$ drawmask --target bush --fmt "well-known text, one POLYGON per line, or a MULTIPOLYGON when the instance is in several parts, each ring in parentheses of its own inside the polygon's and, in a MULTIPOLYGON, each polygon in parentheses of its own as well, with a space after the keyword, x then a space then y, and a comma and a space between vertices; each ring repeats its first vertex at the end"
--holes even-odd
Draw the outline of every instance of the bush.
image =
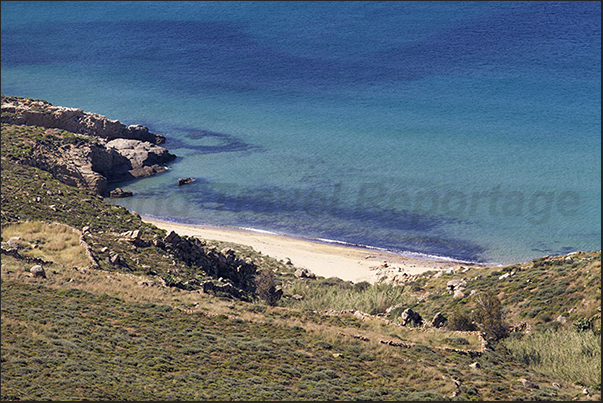
POLYGON ((593 322, 592 317, 590 320, 585 318, 581 318, 575 321, 574 321, 572 325, 575 331, 579 333, 588 331, 593 329, 593 322))
POLYGON ((478 330, 476 326, 472 321, 470 314, 463 310, 459 308, 450 315, 446 325, 450 330, 461 331, 473 331, 478 330))
POLYGON ((267 268, 260 271, 256 274, 255 281, 256 293, 259 298, 264 301, 267 305, 271 306, 275 306, 282 297, 282 290, 276 286, 276 281, 274 273, 271 269, 267 268))
POLYGON ((410 393, 406 398, 406 400, 411 401, 442 401, 446 400, 444 396, 437 391, 429 390, 428 391, 416 392, 410 393))
POLYGON ((508 332, 507 328, 503 323, 501 302, 495 295, 488 291, 476 295, 475 299, 476 305, 475 314, 477 322, 481 325, 482 329, 486 334, 486 337, 493 340, 498 340, 506 337, 508 332))
POLYGON ((358 283, 355 283, 353 286, 353 290, 357 292, 362 292, 364 291, 372 285, 368 282, 366 281, 362 281, 358 283))

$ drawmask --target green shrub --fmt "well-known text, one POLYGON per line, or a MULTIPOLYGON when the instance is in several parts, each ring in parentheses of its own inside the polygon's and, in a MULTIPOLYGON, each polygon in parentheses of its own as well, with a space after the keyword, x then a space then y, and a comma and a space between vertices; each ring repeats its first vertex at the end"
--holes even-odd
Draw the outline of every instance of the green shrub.
POLYGON ((275 306, 281 298, 282 294, 282 290, 279 288, 277 288, 276 279, 274 273, 270 268, 266 268, 256 273, 255 278, 255 285, 256 293, 260 299, 264 301, 267 305, 271 306, 275 306))
POLYGON ((368 289, 371 285, 369 282, 365 281, 360 281, 362 282, 356 283, 353 286, 353 290, 356 292, 362 292, 368 289))
POLYGON ((470 314, 461 308, 457 308, 450 316, 447 321, 446 325, 450 330, 461 331, 473 331, 478 330, 476 326, 473 322, 470 314))
POLYGON ((479 293, 473 298, 476 303, 475 314, 476 320, 480 325, 488 338, 494 340, 498 340, 505 337, 508 332, 507 328, 503 322, 502 309, 500 300, 493 294, 489 291, 479 293))
POLYGON ((421 392, 414 392, 407 395, 405 400, 412 401, 443 401, 447 400, 442 394, 436 391, 423 391, 421 392))
POLYGON ((581 318, 573 322, 572 326, 576 332, 580 333, 581 332, 585 332, 593 329, 593 318, 589 319, 585 318, 581 318))

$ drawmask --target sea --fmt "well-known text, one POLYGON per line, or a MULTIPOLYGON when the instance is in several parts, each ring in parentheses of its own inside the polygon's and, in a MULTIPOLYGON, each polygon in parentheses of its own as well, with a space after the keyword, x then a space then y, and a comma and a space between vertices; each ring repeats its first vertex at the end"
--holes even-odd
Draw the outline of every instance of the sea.
POLYGON ((147 178, 110 184, 135 193, 132 198, 106 199, 149 218, 223 228, 241 228, 416 256, 505 265, 549 255, 601 249, 601 1, 542 2, 372 1, 2 1, 1 6, 1 94, 28 97, 103 115, 127 124, 141 124, 168 138, 163 145, 177 156, 166 172, 147 178), (194 177, 194 182, 178 187, 178 178, 194 177))

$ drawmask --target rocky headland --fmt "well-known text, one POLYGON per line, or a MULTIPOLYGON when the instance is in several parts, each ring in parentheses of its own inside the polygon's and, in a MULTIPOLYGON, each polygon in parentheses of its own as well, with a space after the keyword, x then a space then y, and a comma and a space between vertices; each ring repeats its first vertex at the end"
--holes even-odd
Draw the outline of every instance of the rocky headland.
POLYGON ((46 101, 2 95, 2 124, 14 126, 34 126, 45 129, 40 132, 40 137, 34 141, 28 153, 24 153, 16 162, 36 167, 47 171, 63 183, 82 188, 104 197, 108 183, 149 176, 166 170, 166 164, 177 157, 161 145, 165 140, 165 136, 149 132, 147 127, 140 125, 127 126, 117 120, 113 120, 99 114, 85 112, 81 109, 55 106, 46 101), (58 144, 52 140, 57 138, 68 139, 58 144))
POLYGON ((74 133, 104 138, 109 140, 118 138, 136 140, 159 144, 165 143, 165 136, 149 132, 147 127, 140 125, 133 125, 127 126, 117 120, 113 120, 99 114, 86 112, 78 108, 55 106, 46 101, 14 96, 6 96, 2 95, 2 123, 61 129, 74 133))

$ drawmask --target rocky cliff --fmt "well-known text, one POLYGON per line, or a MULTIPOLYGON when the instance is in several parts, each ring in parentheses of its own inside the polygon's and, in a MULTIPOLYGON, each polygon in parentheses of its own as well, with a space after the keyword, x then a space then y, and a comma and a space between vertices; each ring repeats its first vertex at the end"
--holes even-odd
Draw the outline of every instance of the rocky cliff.
POLYGON ((2 123, 60 129, 79 134, 84 134, 111 140, 118 138, 144 141, 159 145, 165 141, 165 137, 158 134, 150 133, 147 127, 140 125, 133 125, 127 126, 117 120, 112 120, 100 114, 84 112, 83 109, 55 106, 46 101, 29 99, 29 98, 2 95, 2 123))
POLYGON ((101 115, 84 112, 80 109, 57 107, 47 102, 18 97, 7 97, 2 95, 2 112, 3 136, 12 136, 14 142, 22 142, 27 145, 29 152, 20 154, 18 162, 36 167, 50 172, 63 183, 86 189, 95 194, 105 195, 107 183, 149 176, 167 170, 165 164, 175 159, 175 155, 158 145, 166 140, 164 136, 148 132, 148 128, 138 125, 127 126, 116 120, 108 119, 101 115), (38 128, 39 137, 34 138, 24 138, 17 135, 19 126, 33 126, 38 128), (62 141, 67 137, 71 141, 62 141))

